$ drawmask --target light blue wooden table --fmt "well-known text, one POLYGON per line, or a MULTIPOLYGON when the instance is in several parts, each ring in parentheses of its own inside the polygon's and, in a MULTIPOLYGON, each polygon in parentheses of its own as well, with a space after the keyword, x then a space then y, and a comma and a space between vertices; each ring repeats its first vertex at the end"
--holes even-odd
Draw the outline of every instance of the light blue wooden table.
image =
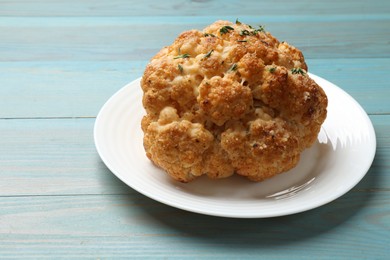
POLYGON ((390 1, 381 0, 275 1, 194 1, 174 0, 168 1, 82 0, 76 1, 54 0, 0 0, 0 258, 43 259, 75 258, 108 259, 144 257, 157 258, 198 258, 330 259, 390 259, 390 1), (104 166, 95 149, 93 139, 93 125, 99 109, 110 96, 127 83, 140 76, 149 59, 164 45, 169 45, 180 32, 193 28, 200 29, 218 19, 233 20, 237 18, 249 24, 262 24, 277 37, 299 47, 304 53, 311 72, 325 78, 341 87, 356 99, 368 113, 374 125, 378 142, 376 158, 366 177, 346 195, 322 207, 306 212, 289 216, 266 219, 233 219, 213 217, 187 212, 158 203, 138 193, 121 182, 104 166))

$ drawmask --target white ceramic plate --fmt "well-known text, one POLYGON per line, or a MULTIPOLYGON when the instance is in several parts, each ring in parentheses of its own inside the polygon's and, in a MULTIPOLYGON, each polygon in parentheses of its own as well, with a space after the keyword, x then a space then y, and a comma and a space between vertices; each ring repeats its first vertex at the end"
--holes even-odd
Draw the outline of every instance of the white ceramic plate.
POLYGON ((303 153, 299 165, 290 171, 260 183, 251 182, 237 176, 221 180, 211 180, 206 177, 202 177, 188 184, 179 183, 170 179, 165 172, 153 165, 146 157, 143 147, 143 133, 140 127, 140 122, 145 112, 142 106, 142 91, 140 87, 140 79, 135 80, 124 87, 111 97, 102 108, 96 119, 94 131, 94 137, 97 150, 105 164, 118 178, 137 191, 157 201, 182 209, 199 213, 217 216, 243 218, 256 218, 280 216, 301 212, 323 205, 343 195, 353 187, 364 177, 371 165, 376 151, 376 141, 375 134, 371 121, 365 112, 355 100, 345 92, 333 84, 317 76, 309 74, 325 90, 329 101, 327 118, 324 123, 317 142, 303 153))

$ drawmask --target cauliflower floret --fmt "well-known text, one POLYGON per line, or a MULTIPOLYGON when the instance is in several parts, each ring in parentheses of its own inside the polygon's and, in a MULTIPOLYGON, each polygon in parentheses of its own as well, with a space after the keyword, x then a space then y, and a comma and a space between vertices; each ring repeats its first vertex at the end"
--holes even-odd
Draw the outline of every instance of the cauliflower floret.
POLYGON ((247 113, 248 113, 252 106, 253 100, 252 93, 250 88, 242 85, 238 82, 227 77, 222 78, 216 75, 209 80, 205 80, 200 84, 199 89, 198 102, 200 107, 211 121, 219 126, 223 125, 227 121, 232 119, 237 120, 247 113))
POLYGON ((241 175, 246 176, 251 180, 256 181, 260 181, 272 176, 277 173, 289 170, 297 164, 300 154, 298 138, 296 136, 292 136, 285 121, 278 118, 271 120, 255 119, 254 121, 248 122, 246 126, 236 127, 226 129, 222 134, 221 143, 222 148, 227 152, 237 173, 241 175))
POLYGON ((206 175, 212 178, 226 178, 236 173, 254 181, 260 181, 295 167, 299 160, 301 152, 313 144, 326 117, 327 98, 324 92, 307 74, 307 67, 302 54, 298 49, 284 42, 280 42, 262 28, 255 29, 248 25, 237 22, 217 21, 201 31, 193 30, 182 33, 171 46, 163 48, 147 65, 141 83, 144 92, 143 104, 147 113, 142 121, 142 129, 144 133, 144 148, 149 159, 175 179, 182 182, 188 182, 202 175, 206 175))
POLYGON ((153 122, 147 127, 147 131, 145 137, 145 146, 148 151, 147 156, 159 166, 166 170, 176 179, 182 181, 188 181, 198 176, 203 174, 203 157, 213 141, 214 136, 199 123, 192 123, 186 120, 180 121, 175 109, 171 107, 166 107, 161 111, 158 122, 153 122))

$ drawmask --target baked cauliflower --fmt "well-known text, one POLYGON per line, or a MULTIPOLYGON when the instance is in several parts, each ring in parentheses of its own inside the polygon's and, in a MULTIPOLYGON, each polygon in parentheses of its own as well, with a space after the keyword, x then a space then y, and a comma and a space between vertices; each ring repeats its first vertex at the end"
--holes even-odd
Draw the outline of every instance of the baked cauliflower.
POLYGON ((142 129, 144 133, 144 147, 148 158, 158 166, 165 170, 172 178, 181 182, 188 182, 202 175, 215 179, 228 177, 236 173, 254 181, 260 181, 291 169, 297 165, 302 151, 314 143, 327 114, 327 98, 323 90, 307 74, 308 69, 301 51, 285 42, 280 42, 261 27, 255 28, 240 22, 217 21, 207 27, 202 31, 192 30, 181 33, 171 46, 165 47, 155 55, 145 69, 141 84, 143 92, 143 105, 147 113, 142 120, 142 129))

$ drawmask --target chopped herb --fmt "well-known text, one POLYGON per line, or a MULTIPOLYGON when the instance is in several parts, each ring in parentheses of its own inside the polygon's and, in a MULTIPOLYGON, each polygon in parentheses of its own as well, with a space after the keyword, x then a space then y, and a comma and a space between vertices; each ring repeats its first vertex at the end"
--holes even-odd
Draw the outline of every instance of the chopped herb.
POLYGON ((183 67, 179 64, 178 63, 178 68, 181 74, 182 72, 183 74, 183 67))
POLYGON ((223 26, 220 30, 220 34, 222 35, 229 32, 230 30, 234 30, 234 28, 230 26, 223 26))
POLYGON ((251 32, 252 35, 256 35, 260 32, 265 32, 265 30, 263 26, 259 25, 259 28, 252 31, 251 32))
POLYGON ((205 55, 203 58, 207 58, 211 56, 211 55, 214 50, 211 50, 206 54, 205 55))
POLYGON ((174 59, 185 58, 189 58, 190 56, 190 55, 186 53, 187 54, 182 54, 175 57, 174 58, 174 59))
POLYGON ((241 36, 245 36, 250 35, 250 32, 247 30, 241 30, 240 33, 241 36))
POLYGON ((263 25, 259 25, 259 29, 256 30, 261 31, 265 32, 265 29, 263 25))
POLYGON ((260 32, 265 32, 265 31, 264 27, 260 25, 258 29, 254 29, 252 26, 248 25, 248 27, 252 30, 250 31, 245 29, 240 31, 239 35, 240 34, 242 36, 247 36, 251 35, 255 36, 256 35, 260 32))
POLYGON ((238 19, 237 17, 235 22, 237 25, 241 25, 242 24, 238 19))
POLYGON ((265 41, 261 40, 261 42, 267 46, 270 46, 268 45, 270 44, 265 41))
POLYGON ((217 37, 213 34, 209 33, 205 33, 204 36, 206 37, 210 37, 208 36, 213 37, 217 37))
POLYGON ((247 42, 247 40, 237 40, 237 42, 247 42))
POLYGON ((298 74, 305 75, 305 71, 300 68, 294 68, 292 69, 291 70, 292 74, 298 74))
POLYGON ((270 73, 274 73, 276 71, 276 67, 272 67, 268 69, 270 73))
POLYGON ((237 69, 237 64, 235 63, 229 68, 228 72, 236 71, 237 69))

